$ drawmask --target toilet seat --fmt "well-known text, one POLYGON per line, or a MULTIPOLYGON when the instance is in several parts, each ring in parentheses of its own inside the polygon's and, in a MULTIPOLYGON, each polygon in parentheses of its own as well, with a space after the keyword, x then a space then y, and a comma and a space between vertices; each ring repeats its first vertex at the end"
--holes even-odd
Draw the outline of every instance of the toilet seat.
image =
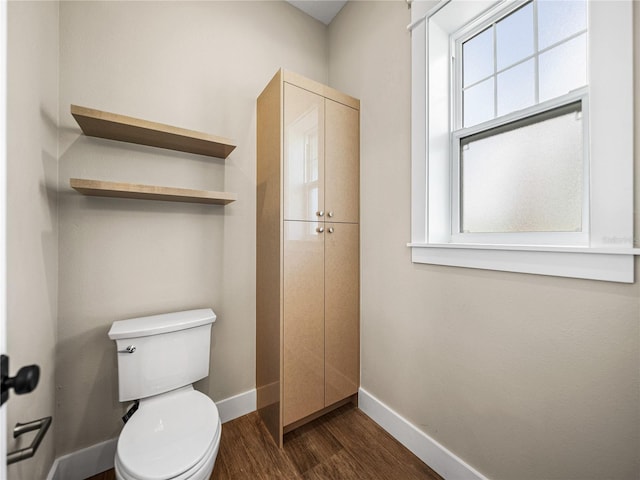
POLYGON ((188 386, 168 393, 141 400, 138 411, 133 415, 124 427, 119 437, 115 461, 116 471, 123 480, 183 480, 200 478, 200 473, 210 474, 219 446, 221 430, 221 424, 218 412, 214 402, 210 398, 188 386))
MULTIPOLYGON (((204 457, 193 467, 177 477, 165 480, 207 480, 210 478, 219 449, 221 428, 219 428, 217 436, 211 444, 204 457)), ((139 480, 139 477, 134 476, 131 472, 127 471, 121 464, 117 455, 116 455, 114 468, 117 480, 139 480)))

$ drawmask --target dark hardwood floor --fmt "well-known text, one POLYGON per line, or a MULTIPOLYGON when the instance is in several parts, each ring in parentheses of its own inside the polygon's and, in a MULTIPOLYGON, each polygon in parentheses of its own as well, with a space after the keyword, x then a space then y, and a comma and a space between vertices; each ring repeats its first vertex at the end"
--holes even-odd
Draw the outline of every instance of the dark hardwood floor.
MULTIPOLYGON (((278 479, 324 479, 347 480, 353 479, 416 480, 421 479, 442 480, 438 475, 353 405, 349 404, 285 435, 283 450, 278 449, 256 412, 224 424, 220 449, 211 480, 278 479)), ((113 469, 86 480, 115 480, 113 469)))

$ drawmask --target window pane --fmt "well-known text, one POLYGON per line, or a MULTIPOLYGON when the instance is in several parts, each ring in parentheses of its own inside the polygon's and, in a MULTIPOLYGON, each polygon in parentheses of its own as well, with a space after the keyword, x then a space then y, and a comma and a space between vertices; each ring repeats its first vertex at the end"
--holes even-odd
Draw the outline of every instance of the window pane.
POLYGON ((539 93, 541 102, 567 93, 572 90, 586 85, 586 33, 539 55, 539 93))
POLYGON ((497 82, 497 101, 498 115, 502 115, 531 106, 535 103, 535 81, 534 60, 532 59, 507 70, 498 75, 497 82))
POLYGON ((461 140, 461 206, 461 231, 476 233, 529 232, 573 232, 582 230, 583 174, 583 142, 580 104, 577 103, 461 140))
POLYGON ((586 7, 586 2, 582 0, 538 0, 538 35, 539 49, 544 49, 574 34, 587 28, 586 7))
POLYGON ((497 23, 496 28, 497 69, 501 70, 513 64, 534 53, 533 36, 533 4, 529 3, 497 23))
POLYGON ((464 106, 464 126, 468 127, 494 118, 494 77, 491 78, 465 90, 463 102, 464 106))
POLYGON ((463 46, 463 87, 474 83, 493 74, 494 69, 493 48, 493 36, 492 29, 489 28, 465 42, 463 46))

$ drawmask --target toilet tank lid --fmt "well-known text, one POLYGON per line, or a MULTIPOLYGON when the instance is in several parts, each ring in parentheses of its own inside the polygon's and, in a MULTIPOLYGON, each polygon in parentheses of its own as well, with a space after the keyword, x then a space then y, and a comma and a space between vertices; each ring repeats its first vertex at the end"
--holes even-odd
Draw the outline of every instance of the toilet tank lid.
POLYGON ((115 340, 120 339, 154 335, 210 324, 216 320, 216 316, 211 308, 185 311, 175 312, 116 321, 112 325, 108 333, 110 339, 115 340))

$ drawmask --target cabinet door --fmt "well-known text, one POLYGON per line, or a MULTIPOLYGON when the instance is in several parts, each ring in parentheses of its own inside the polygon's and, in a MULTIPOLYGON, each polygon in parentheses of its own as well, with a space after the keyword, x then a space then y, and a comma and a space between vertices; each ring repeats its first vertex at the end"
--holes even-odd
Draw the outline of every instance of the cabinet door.
POLYGON ((325 407, 358 392, 359 384, 359 226, 355 224, 327 223, 325 241, 325 407))
POLYGON ((324 234, 317 231, 323 224, 311 222, 284 221, 284 343, 283 410, 283 425, 288 425, 324 407, 324 234))
POLYGON ((283 174, 284 186, 284 220, 300 220, 315 221, 323 219, 316 213, 324 209, 324 98, 301 88, 285 83, 284 88, 284 170, 283 174))
POLYGON ((326 221, 359 223, 359 111, 334 101, 326 99, 325 108, 325 208, 327 215, 326 221))

